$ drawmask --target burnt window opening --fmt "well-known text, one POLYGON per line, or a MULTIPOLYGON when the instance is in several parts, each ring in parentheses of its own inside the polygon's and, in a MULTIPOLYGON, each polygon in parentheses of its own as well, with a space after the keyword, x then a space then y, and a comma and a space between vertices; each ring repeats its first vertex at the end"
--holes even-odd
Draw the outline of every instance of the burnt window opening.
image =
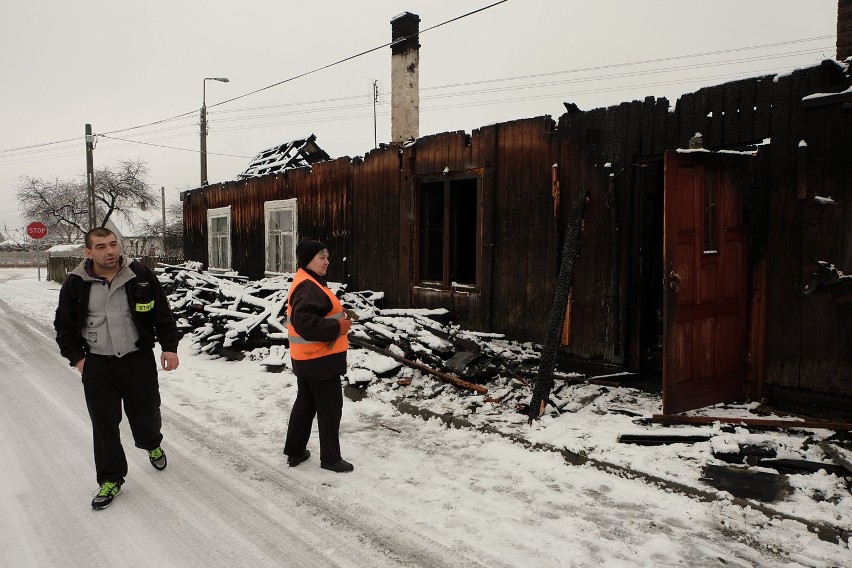
POLYGON ((419 191, 419 274, 421 282, 438 284, 447 288, 456 284, 474 286, 477 279, 477 228, 479 223, 478 208, 478 184, 475 178, 422 182, 419 191))
POLYGON ((718 254, 718 204, 717 204, 719 184, 719 170, 715 168, 706 168, 704 177, 703 236, 703 250, 704 254, 718 254))

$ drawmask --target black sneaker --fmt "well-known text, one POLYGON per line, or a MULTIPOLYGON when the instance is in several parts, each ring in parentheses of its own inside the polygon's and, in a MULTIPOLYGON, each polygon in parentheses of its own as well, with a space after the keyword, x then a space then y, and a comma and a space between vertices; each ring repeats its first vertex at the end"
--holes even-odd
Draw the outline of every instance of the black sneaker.
POLYGON ((309 450, 305 450, 301 455, 295 456, 288 456, 287 462, 289 467, 294 467, 309 459, 311 454, 309 450))
POLYGON ((354 470, 354 465, 342 459, 339 459, 338 461, 328 464, 330 463, 321 462, 321 468, 339 473, 350 472, 354 470))
POLYGON ((164 451, 160 446, 156 448, 148 451, 150 461, 153 467, 159 471, 165 469, 167 465, 167 460, 166 455, 164 451))
POLYGON ((121 493, 121 482, 103 482, 100 486, 93 499, 91 505, 93 509, 99 510, 107 508, 112 503, 113 499, 121 493))

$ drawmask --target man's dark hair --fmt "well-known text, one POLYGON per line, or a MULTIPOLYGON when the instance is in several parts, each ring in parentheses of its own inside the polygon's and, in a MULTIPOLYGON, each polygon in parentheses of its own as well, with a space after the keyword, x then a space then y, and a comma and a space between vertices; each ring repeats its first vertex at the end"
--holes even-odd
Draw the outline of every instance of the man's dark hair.
POLYGON ((107 237, 111 235, 115 236, 114 232, 104 227, 97 227, 90 230, 85 234, 85 245, 87 249, 92 249, 92 237, 107 237))

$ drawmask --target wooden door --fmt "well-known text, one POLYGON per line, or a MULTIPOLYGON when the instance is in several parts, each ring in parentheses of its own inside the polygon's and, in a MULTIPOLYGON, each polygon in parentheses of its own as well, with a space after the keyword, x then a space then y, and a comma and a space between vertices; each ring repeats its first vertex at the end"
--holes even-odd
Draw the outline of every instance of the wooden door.
POLYGON ((746 372, 748 297, 748 238, 743 211, 744 197, 750 189, 752 156, 745 154, 697 152, 667 152, 665 157, 664 218, 664 293, 663 414, 672 414, 722 402, 743 400, 746 395, 746 372))

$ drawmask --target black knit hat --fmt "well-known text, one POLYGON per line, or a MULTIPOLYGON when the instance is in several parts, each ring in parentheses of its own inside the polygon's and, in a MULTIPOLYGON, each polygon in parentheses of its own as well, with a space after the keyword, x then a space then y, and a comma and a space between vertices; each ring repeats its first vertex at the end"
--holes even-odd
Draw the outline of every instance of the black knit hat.
POLYGON ((305 268, 319 252, 328 248, 325 244, 319 241, 308 239, 303 239, 298 244, 296 250, 296 255, 299 268, 305 268))

